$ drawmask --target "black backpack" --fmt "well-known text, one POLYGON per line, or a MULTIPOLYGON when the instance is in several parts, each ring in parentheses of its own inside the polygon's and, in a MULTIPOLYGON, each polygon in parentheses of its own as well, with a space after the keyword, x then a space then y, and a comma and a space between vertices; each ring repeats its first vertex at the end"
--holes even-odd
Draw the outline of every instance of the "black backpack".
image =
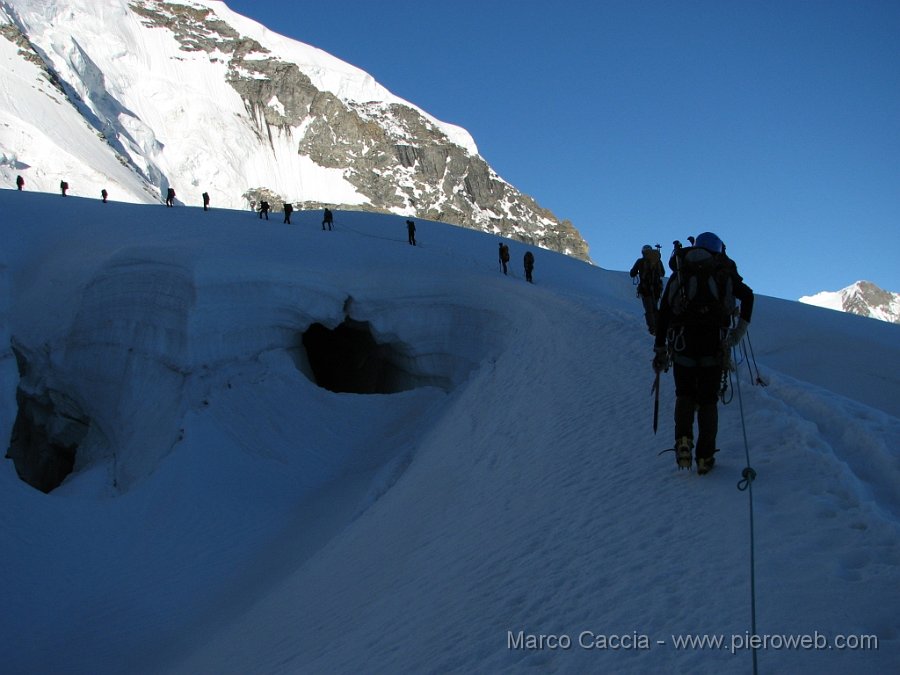
POLYGON ((715 254, 698 247, 682 248, 676 253, 676 271, 673 275, 667 291, 666 300, 671 308, 673 325, 704 326, 727 327, 735 308, 735 300, 733 292, 733 263, 721 254, 715 254))
POLYGON ((639 289, 643 294, 651 293, 655 298, 659 298, 662 292, 662 284, 661 259, 659 250, 653 248, 642 251, 641 263, 639 269, 640 278, 639 289))

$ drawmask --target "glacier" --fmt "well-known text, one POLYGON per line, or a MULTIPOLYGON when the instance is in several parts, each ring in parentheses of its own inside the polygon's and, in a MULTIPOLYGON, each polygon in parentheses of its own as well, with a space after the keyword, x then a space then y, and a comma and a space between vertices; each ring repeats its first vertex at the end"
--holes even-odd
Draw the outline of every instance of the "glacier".
MULTIPOLYGON (((511 275, 499 272, 495 236, 417 220, 418 247, 406 244, 405 217, 337 211, 334 231, 321 231, 321 211, 295 212, 292 226, 239 210, 152 206, 0 189, 6 239, 0 254, 0 427, 10 440, 24 398, 42 402, 53 423, 81 427, 72 473, 47 494, 24 483, 8 458, 0 470, 0 575, 6 582, 0 636, 4 670, 20 673, 236 673, 484 671, 748 672, 750 650, 676 648, 673 636, 687 634, 746 635, 750 619, 748 496, 736 488, 748 459, 755 469, 756 583, 760 633, 877 637, 877 649, 765 649, 758 652, 761 669, 788 672, 888 672, 900 659, 896 590, 900 585, 900 426, 899 327, 786 301, 758 296, 750 338, 767 387, 755 386, 742 360, 731 384, 741 397, 720 408, 719 465, 708 477, 677 471, 668 454, 674 394, 670 377, 663 377, 659 436, 651 432, 651 346, 629 276, 535 248, 535 285, 525 283, 520 264, 527 245, 511 240, 511 275), (400 384, 389 393, 338 393, 318 386, 304 337, 315 324, 331 330, 347 324, 372 338, 400 384), (570 636, 571 648, 517 648, 508 639, 520 633, 570 636), (634 636, 631 649, 584 648, 577 637, 583 633, 634 636)), ((333 353, 337 360, 374 359, 372 351, 333 353)))

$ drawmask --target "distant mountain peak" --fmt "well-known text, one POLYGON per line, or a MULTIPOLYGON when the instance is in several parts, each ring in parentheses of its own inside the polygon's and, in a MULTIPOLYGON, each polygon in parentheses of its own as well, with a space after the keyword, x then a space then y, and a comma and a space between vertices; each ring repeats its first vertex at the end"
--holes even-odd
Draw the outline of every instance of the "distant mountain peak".
POLYGON ((900 323, 900 293, 887 291, 868 281, 861 280, 839 291, 826 291, 810 296, 801 297, 799 301, 803 303, 846 312, 893 323, 900 323))

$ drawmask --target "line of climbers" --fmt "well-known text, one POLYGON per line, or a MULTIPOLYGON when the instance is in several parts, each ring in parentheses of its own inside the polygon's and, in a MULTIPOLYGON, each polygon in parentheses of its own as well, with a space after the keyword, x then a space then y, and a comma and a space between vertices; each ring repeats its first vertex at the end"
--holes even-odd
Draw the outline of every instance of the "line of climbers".
MULTIPOLYGON (((499 258, 501 268, 504 274, 508 274, 508 264, 510 259, 509 248, 507 244, 501 241, 499 245, 499 258)), ((533 283, 534 254, 529 250, 524 255, 524 268, 526 281, 533 283)), ((322 230, 333 230, 334 224, 333 212, 327 206, 324 210, 322 225, 322 230)), ((416 226, 414 220, 406 219, 408 241, 410 245, 416 246, 416 226)), ((258 207, 259 218, 268 220, 271 207, 267 200, 260 200, 258 207)), ((294 210, 294 205, 288 201, 283 204, 284 224, 291 224, 291 216, 294 210)), ((175 188, 167 187, 165 202, 167 207, 174 207, 176 198, 175 188)), ((208 211, 210 207, 210 196, 207 191, 201 194, 203 211, 208 211)), ((19 174, 16 179, 17 189, 21 191, 25 185, 25 179, 19 174)), ((69 186, 63 179, 60 183, 60 190, 62 195, 66 197, 69 186)), ((105 188, 101 190, 101 203, 108 203, 109 193, 105 188)), ((251 205, 256 211, 256 204, 251 205)))
MULTIPOLYGON (((508 245, 501 241, 499 244, 499 261, 500 267, 504 275, 508 275, 508 264, 510 260, 510 254, 508 245)), ((534 255, 529 249, 524 255, 523 263, 525 274, 526 282, 533 283, 534 255)))
POLYGON ((698 474, 703 475, 714 466, 718 423, 718 400, 724 392, 728 374, 732 369, 731 351, 744 338, 752 316, 754 297, 752 289, 745 284, 734 261, 729 258, 723 241, 713 232, 705 232, 689 239, 691 246, 685 247, 677 240, 668 264, 672 273, 663 289, 664 270, 660 258, 660 246, 643 245, 641 255, 630 271, 631 278, 637 278, 637 293, 642 301, 647 328, 654 337, 653 371, 658 375, 672 367, 675 384, 674 430, 676 462, 679 468, 691 468, 692 459, 696 461, 698 474), (693 431, 695 414, 698 428, 696 438, 693 431))
MULTIPOLYGON (((173 207, 175 200, 175 189, 168 187, 165 201, 166 207, 173 207)), ((70 186, 66 180, 61 180, 59 184, 60 193, 63 197, 67 196, 70 186)), ((18 191, 23 191, 25 186, 25 180, 21 175, 17 175, 15 182, 18 191)), ((100 196, 102 203, 108 203, 109 194, 106 188, 100 190, 100 196)), ((204 210, 208 210, 210 199, 208 193, 204 192, 202 196, 204 210)))

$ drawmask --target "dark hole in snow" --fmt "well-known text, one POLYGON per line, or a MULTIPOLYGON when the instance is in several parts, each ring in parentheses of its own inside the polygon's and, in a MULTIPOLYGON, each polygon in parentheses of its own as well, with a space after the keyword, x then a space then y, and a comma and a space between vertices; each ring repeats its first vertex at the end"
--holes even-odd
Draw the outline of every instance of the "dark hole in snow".
MULTIPOLYGON (((90 419, 84 415, 73 401, 60 392, 44 390, 37 392, 28 392, 20 385, 16 394, 18 410, 6 457, 13 460, 17 472, 21 480, 46 493, 58 487, 73 469, 78 448, 90 428, 90 419)), ((21 378, 27 374, 28 366, 22 354, 15 350, 21 378)))
POLYGON ((302 341, 315 382, 321 387, 337 393, 384 394, 395 393, 429 385, 438 386, 443 385, 442 379, 416 372, 402 344, 379 344, 375 339, 368 323, 347 319, 333 330, 319 323, 312 324, 303 335, 302 341))
POLYGON ((90 421, 82 416, 73 416, 57 410, 55 403, 48 394, 37 398, 23 393, 20 389, 17 393, 18 410, 7 455, 14 463, 19 477, 28 484, 46 493, 58 487, 73 470, 77 449, 89 429, 90 421))

